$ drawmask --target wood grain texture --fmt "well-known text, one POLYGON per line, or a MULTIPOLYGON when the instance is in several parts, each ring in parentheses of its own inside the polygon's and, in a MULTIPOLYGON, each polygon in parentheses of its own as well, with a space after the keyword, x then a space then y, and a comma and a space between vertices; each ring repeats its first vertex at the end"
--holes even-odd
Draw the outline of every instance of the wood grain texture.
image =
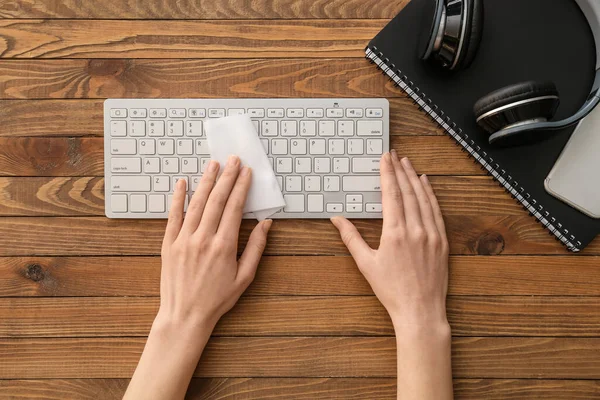
MULTIPOLYGON (((201 377, 395 377, 396 369, 395 339, 391 337, 343 337, 249 338, 217 337, 208 343, 194 376, 201 377)), ((453 338, 453 375, 457 378, 479 378, 600 379, 600 338, 498 338, 453 338)), ((56 338, 52 339, 0 339, 0 379, 79 378, 130 378, 145 343, 145 338, 56 338)))
POLYGON ((366 18, 392 18, 403 8, 407 1, 383 0, 268 0, 259 2, 228 0, 179 0, 175 2, 168 0, 148 0, 141 2, 133 0, 114 2, 107 0, 99 0, 92 2, 82 2, 75 0, 63 0, 59 2, 52 0, 5 0, 0 5, 0 18, 38 18, 129 19, 290 19, 317 18, 347 19, 366 18))
POLYGON ((308 58, 363 57, 365 45, 387 24, 388 19, 357 19, 340 22, 329 20, 301 20, 171 21, 165 20, 153 21, 106 20, 90 22, 86 20, 0 20, 0 50, 0 58, 189 58, 224 58, 284 58, 291 57, 308 58))
MULTIPOLYGON (((0 216, 104 216, 104 179, 96 177, 59 177, 55 178, 45 177, 0 177, 0 216)), ((525 211, 489 177, 479 176, 433 176, 429 179, 435 191, 444 215, 511 215, 520 216, 525 215, 525 211)))
MULTIPOLYGON (((35 297, 64 296, 158 296, 161 260, 159 256, 149 257, 0 257, 0 297, 20 296, 35 297)), ((450 261, 449 295, 576 296, 600 296, 600 257, 542 256, 451 256, 450 261)), ((321 296, 326 295, 371 295, 372 291, 350 256, 325 257, 301 256, 264 256, 261 260, 255 280, 246 291, 247 295, 321 296)))
MULTIPOLYGON (((103 100, 99 99, 73 100, 49 100, 0 100, 0 118, 3 122, 0 126, 0 137, 38 136, 51 137, 59 136, 63 137, 86 136, 103 136, 104 131, 103 108, 103 100)), ((433 123, 429 117, 412 104, 412 100, 405 97, 387 99, 390 103, 390 135, 445 135, 440 127, 433 123)))
MULTIPOLYGON (((237 400, 241 399, 306 400, 396 400, 396 380, 392 378, 214 378, 193 378, 186 396, 186 400, 237 400)), ((454 384, 455 400, 520 400, 524 399, 543 400, 590 400, 600 395, 600 381, 580 380, 455 379, 454 384)), ((0 380, 0 399, 16 400, 21 399, 42 398, 48 400, 114 400, 122 397, 129 382, 129 379, 41 379, 39 380, 0 380)))
MULTIPOLYGON (((44 137, 0 138, 0 176, 104 176, 104 138, 94 137, 76 137, 70 138, 44 137)), ((483 175, 484 173, 466 154, 460 151, 451 138, 440 136, 393 136, 391 140, 391 147, 397 150, 399 155, 409 157, 419 173, 425 173, 429 175, 483 175)))
MULTIPOLYGON (((244 296, 234 308, 219 321, 212 335, 220 336, 394 336, 394 330, 387 313, 375 296, 322 296, 316 297, 244 296)), ((159 297, 126 298, 73 297, 69 298, 0 298, 0 338, 35 337, 117 337, 147 336, 159 306, 159 297)), ((447 304, 447 312, 454 336, 502 336, 595 337, 600 330, 600 310, 597 297, 585 297, 451 296, 447 304)))
MULTIPOLYGON (((65 255, 159 255, 166 220, 118 220, 99 217, 1 217, 0 222, 0 256, 65 255), (128 240, 115 240, 115 238, 125 238, 128 240)), ((528 216, 447 216, 446 220, 451 254, 491 255, 568 254, 566 250, 543 228, 528 216)), ((270 255, 347 255, 348 251, 341 241, 337 230, 326 220, 277 220, 270 232, 265 254, 270 255)), ((377 246, 381 232, 381 220, 356 220, 355 224, 370 245, 377 246)), ((240 248, 244 246, 255 221, 245 220, 242 224, 240 235, 240 248)), ((596 239, 583 251, 582 255, 600 255, 600 240, 596 239)))
POLYGON ((234 97, 244 98, 263 97, 287 98, 292 97, 310 98, 319 97, 407 97, 402 91, 394 86, 376 67, 363 58, 339 59, 294 59, 193 60, 133 59, 114 59, 0 60, 0 98, 4 99, 129 98, 211 98, 234 97))

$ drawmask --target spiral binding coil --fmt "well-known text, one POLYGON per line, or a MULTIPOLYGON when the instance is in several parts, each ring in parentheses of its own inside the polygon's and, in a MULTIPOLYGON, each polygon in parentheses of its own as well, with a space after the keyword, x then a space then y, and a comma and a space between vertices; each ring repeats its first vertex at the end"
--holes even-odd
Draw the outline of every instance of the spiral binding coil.
POLYGON ((576 252, 581 250, 582 244, 559 222, 541 205, 503 169, 465 133, 429 98, 392 63, 373 45, 365 49, 366 57, 370 62, 377 65, 382 71, 386 75, 401 89, 408 94, 416 105, 425 112, 455 140, 457 144, 480 164, 482 169, 504 188, 506 192, 519 202, 526 211, 532 216, 564 245, 571 251, 576 252))

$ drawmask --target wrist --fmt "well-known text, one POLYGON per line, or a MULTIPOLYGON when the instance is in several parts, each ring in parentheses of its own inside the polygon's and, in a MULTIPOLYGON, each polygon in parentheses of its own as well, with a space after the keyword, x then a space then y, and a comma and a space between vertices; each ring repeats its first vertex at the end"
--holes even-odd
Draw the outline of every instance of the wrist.
POLYGON ((160 310, 159 311, 152 325, 150 333, 151 336, 159 337, 163 341, 196 342, 202 341, 203 337, 207 342, 218 320, 203 317, 195 318, 179 318, 171 313, 160 310))
POLYGON ((405 319, 398 320, 396 319, 392 319, 393 324, 396 337, 398 338, 409 339, 414 338, 440 340, 451 338, 451 328, 446 318, 432 319, 424 319, 408 321, 405 319))

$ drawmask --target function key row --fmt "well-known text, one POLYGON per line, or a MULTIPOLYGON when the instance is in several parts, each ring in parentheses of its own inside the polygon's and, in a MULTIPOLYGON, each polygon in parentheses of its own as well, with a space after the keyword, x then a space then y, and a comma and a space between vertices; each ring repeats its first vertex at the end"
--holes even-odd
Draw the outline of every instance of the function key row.
POLYGON ((156 109, 134 108, 131 109, 121 108, 110 109, 110 114, 111 118, 189 118, 219 118, 227 116, 243 114, 247 112, 252 118, 264 118, 266 114, 268 118, 322 118, 326 116, 328 118, 362 118, 366 116, 368 118, 383 118, 383 110, 379 108, 367 108, 366 110, 361 108, 329 108, 325 109, 319 108, 311 108, 307 109, 299 108, 271 108, 267 109, 259 108, 232 108, 228 109, 220 108, 209 108, 208 110, 201 108, 176 108, 166 109, 160 108, 156 109))

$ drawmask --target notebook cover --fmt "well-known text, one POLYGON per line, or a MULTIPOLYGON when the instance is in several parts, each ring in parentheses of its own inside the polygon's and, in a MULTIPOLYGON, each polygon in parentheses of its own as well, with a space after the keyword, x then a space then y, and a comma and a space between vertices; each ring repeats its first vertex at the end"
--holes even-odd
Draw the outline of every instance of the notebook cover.
POLYGON ((544 181, 575 128, 568 128, 545 141, 519 147, 498 148, 488 145, 488 135, 476 125, 472 107, 481 96, 506 85, 528 80, 553 80, 560 93, 561 103, 556 119, 571 116, 583 104, 591 89, 596 58, 593 36, 585 17, 573 0, 484 0, 485 20, 483 37, 475 60, 469 69, 455 73, 441 73, 438 68, 419 59, 418 45, 425 8, 429 0, 413 0, 368 44, 367 54, 377 54, 385 65, 379 65, 391 77, 398 76, 403 88, 410 93, 414 91, 413 98, 424 99, 425 111, 433 110, 449 121, 445 128, 454 124, 462 139, 455 137, 460 142, 467 143, 480 163, 501 183, 510 182, 513 197, 524 198, 530 212, 572 251, 580 250, 592 241, 599 231, 600 221, 589 217, 551 196, 544 190, 544 181))

